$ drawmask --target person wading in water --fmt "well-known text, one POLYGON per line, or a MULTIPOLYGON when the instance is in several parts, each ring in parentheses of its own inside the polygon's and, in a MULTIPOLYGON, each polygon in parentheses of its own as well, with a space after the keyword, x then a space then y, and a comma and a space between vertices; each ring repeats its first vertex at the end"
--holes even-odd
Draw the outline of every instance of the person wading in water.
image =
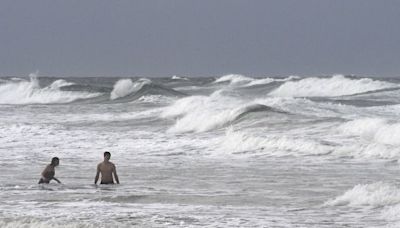
POLYGON ((55 167, 59 165, 59 158, 57 157, 53 157, 51 161, 51 164, 47 165, 45 169, 43 170, 41 174, 42 176, 40 180, 39 179, 39 184, 45 183, 49 184, 51 180, 55 180, 56 181, 59 183, 62 183, 56 178, 55 177, 55 167))
POLYGON ((97 171, 94 183, 97 184, 99 177, 100 173, 101 175, 101 180, 100 184, 114 184, 114 178, 115 178, 116 183, 119 184, 119 181, 115 165, 111 162, 109 161, 111 156, 110 152, 106 152, 108 151, 104 152, 104 161, 98 164, 97 169, 97 171))

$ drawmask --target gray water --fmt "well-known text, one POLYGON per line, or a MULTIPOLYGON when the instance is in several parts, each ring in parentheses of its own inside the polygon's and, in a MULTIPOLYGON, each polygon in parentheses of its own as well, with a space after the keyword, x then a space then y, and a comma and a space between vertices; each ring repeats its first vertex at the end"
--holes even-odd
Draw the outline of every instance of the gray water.
POLYGON ((398 179, 400 148, 399 97, 399 81, 392 79, 376 79, 342 76, 321 77, 253 78, 237 75, 213 78, 161 78, 157 79, 79 78, 5 78, 0 81, 0 227, 395 227, 400 225, 400 187, 398 179), (120 179, 121 185, 103 186, 93 184, 97 163, 102 162, 103 151, 110 151, 120 179), (54 155, 60 157, 60 166, 56 168, 56 175, 64 184, 37 185, 40 173, 54 155))

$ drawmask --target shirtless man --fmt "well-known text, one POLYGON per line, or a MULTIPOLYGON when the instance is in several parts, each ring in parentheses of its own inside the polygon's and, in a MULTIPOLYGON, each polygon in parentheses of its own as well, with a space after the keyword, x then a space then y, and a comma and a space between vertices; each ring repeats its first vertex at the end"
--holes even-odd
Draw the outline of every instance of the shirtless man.
POLYGON ((58 182, 59 183, 61 183, 58 179, 54 177, 55 175, 55 167, 59 165, 59 158, 57 157, 53 157, 51 161, 51 164, 47 165, 45 169, 43 170, 41 174, 42 176, 40 180, 39 179, 39 184, 45 183, 49 184, 51 180, 54 180, 58 182))
POLYGON ((111 156, 110 152, 106 152, 108 151, 104 152, 104 161, 98 164, 97 169, 97 171, 95 179, 95 184, 97 184, 99 178, 100 172, 101 174, 101 180, 100 184, 114 184, 114 181, 113 176, 114 176, 116 183, 119 184, 119 181, 115 165, 111 162, 109 161, 111 156))

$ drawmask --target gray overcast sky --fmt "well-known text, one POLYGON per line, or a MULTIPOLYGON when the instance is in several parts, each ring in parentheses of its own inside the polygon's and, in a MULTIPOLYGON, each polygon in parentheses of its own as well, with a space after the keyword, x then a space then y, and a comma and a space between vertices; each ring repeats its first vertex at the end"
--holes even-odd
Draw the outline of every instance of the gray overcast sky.
POLYGON ((41 75, 64 76, 134 76, 207 75, 211 76, 232 73, 245 74, 251 76, 296 75, 310 75, 340 73, 351 74, 363 74, 375 76, 400 76, 400 1, 392 0, 280 0, 273 1, 263 0, 203 0, 199 1, 183 0, 136 1, 120 0, 64 0, 1 0, 0 5, 0 76, 13 75, 24 75, 39 70, 41 75))

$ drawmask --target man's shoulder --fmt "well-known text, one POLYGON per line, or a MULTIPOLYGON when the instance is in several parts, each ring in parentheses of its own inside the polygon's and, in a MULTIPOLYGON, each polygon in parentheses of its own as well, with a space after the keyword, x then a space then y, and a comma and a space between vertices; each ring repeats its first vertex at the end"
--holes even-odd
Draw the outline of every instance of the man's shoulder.
POLYGON ((107 167, 111 166, 115 167, 114 163, 110 162, 103 162, 105 161, 101 162, 98 164, 98 167, 104 166, 103 167, 105 166, 107 167))

